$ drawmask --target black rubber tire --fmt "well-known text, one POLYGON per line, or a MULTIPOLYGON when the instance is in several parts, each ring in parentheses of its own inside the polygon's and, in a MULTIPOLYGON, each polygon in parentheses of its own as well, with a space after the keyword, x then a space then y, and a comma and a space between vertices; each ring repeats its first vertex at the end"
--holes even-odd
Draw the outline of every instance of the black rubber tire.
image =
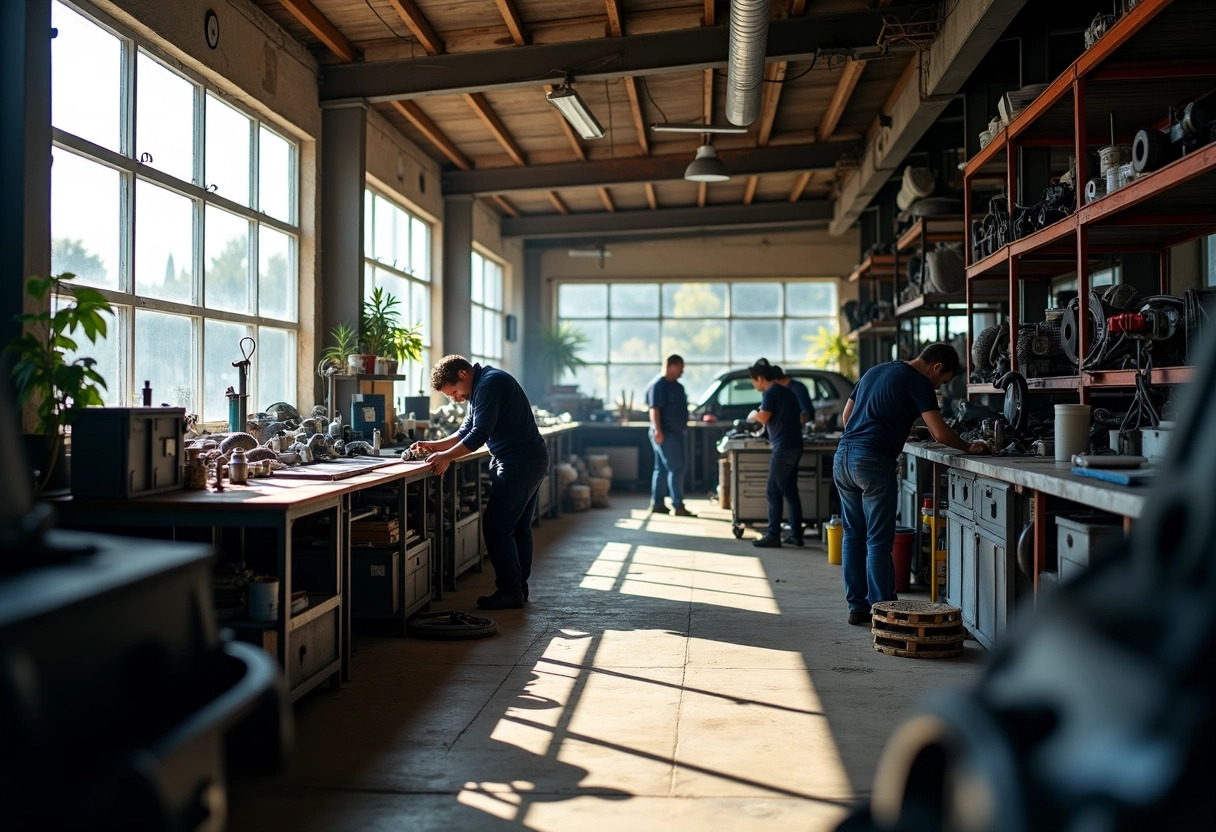
POLYGON ((1138 173, 1150 172, 1159 169, 1172 160, 1173 148, 1168 136, 1160 131, 1153 129, 1142 129, 1135 135, 1132 151, 1132 166, 1134 171, 1138 173))
POLYGON ((983 372, 990 371, 993 365, 990 355, 992 347, 996 340, 1001 327, 999 323, 986 328, 979 333, 973 343, 971 352, 972 368, 983 372))
POLYGON ((441 611, 418 615, 407 622, 407 634, 431 640, 460 640, 482 638, 494 635, 497 631, 497 624, 494 620, 473 615, 459 611, 441 611))

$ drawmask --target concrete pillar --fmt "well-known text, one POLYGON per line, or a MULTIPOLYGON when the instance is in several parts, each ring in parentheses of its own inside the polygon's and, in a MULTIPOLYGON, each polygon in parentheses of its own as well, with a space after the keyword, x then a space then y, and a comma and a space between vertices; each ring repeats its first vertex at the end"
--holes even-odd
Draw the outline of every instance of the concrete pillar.
POLYGON ((541 402, 546 394, 548 379, 545 379, 535 361, 531 360, 537 353, 536 344, 537 335, 541 329, 548 326, 550 322, 543 318, 542 309, 542 261, 543 249, 526 246, 524 252, 524 304, 520 330, 523 334, 523 372, 521 381, 532 402, 541 402))
POLYGON ((321 171, 320 238, 321 247, 320 306, 317 355, 329 344, 331 330, 343 321, 358 329, 363 296, 364 195, 366 160, 366 120, 367 102, 359 101, 323 107, 320 158, 321 171))
POLYGON ((442 314, 443 329, 441 349, 436 351, 435 358, 450 354, 459 354, 468 357, 471 344, 470 322, 471 284, 471 258, 473 238, 473 198, 469 196, 454 196, 445 200, 442 247, 444 264, 442 278, 443 309, 442 314))

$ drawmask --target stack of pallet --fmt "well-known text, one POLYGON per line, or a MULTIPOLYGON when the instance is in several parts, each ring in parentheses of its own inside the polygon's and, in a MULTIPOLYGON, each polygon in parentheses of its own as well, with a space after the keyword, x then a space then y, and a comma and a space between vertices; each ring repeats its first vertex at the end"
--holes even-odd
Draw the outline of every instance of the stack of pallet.
POLYGON ((396 544, 400 539, 400 530, 399 521, 396 517, 388 519, 368 519, 351 522, 351 540, 353 544, 359 544, 377 546, 387 546, 396 544))
POLYGON ((878 602, 871 607, 874 649, 889 655, 920 658, 941 658, 955 656, 962 654, 965 635, 962 625, 960 608, 946 604, 909 600, 878 602))

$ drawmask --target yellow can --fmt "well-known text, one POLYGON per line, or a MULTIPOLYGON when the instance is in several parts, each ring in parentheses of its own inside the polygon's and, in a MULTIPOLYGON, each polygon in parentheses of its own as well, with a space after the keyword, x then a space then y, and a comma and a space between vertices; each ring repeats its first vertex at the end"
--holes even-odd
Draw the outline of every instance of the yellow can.
POLYGON ((827 541, 828 563, 838 565, 842 563, 843 524, 838 516, 834 515, 825 525, 827 541))

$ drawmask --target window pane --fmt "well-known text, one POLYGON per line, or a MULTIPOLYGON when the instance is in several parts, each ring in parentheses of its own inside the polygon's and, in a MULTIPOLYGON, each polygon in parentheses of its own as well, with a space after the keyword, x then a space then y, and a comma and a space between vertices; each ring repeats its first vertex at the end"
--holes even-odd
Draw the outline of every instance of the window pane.
POLYGON ((698 403, 712 382, 716 387, 717 377, 730 368, 724 363, 719 364, 686 364, 684 374, 680 380, 685 387, 688 394, 690 406, 698 403))
POLYGON ((486 306, 496 310, 503 310, 503 269, 498 263, 488 262, 487 267, 486 292, 486 306))
POLYGON ((727 357, 727 340, 728 322, 724 320, 670 320, 663 323, 662 358, 674 353, 682 356, 686 362, 695 361, 725 361, 727 357))
POLYGON ((481 356, 485 353, 484 324, 484 313, 482 308, 478 306, 471 307, 470 340, 470 348, 471 352, 481 356))
POLYGON ((808 354, 813 340, 821 327, 826 327, 830 331, 836 331, 836 318, 810 318, 808 319, 786 319, 785 324, 785 353, 787 365, 791 367, 800 366, 813 366, 811 358, 808 354))
MULTIPOLYGON (((184 407, 188 413, 199 413, 199 404, 195 399, 197 384, 194 327, 193 320, 188 316, 141 310, 135 310, 135 355, 134 376, 135 386, 142 389, 145 379, 152 385, 154 404, 167 403, 173 406, 184 407)), ((226 409, 223 416, 206 418, 226 418, 226 409)), ((226 382, 235 386, 236 381, 226 382)))
POLYGON ((394 265, 393 240, 393 230, 395 207, 388 201, 379 195, 375 195, 374 202, 373 242, 371 256, 380 262, 390 265, 394 265))
POLYGON ((137 58, 137 86, 135 147, 136 159, 146 152, 152 158, 146 164, 187 182, 194 182, 194 85, 141 51, 137 58))
POLYGON ((189 304, 194 301, 193 266, 193 228, 194 202, 188 198, 144 180, 136 180, 136 203, 134 281, 135 292, 140 295, 189 304))
POLYGON ((833 282, 823 281, 819 282, 809 282, 791 283, 786 285, 786 316, 827 316, 836 314, 836 288, 833 282))
POLYGON ((564 321, 559 321, 559 325, 567 323, 586 336, 587 342, 580 354, 583 359, 589 362, 604 362, 608 360, 608 323, 604 320, 597 321, 591 320, 564 321))
POLYGON ((610 325, 610 362, 638 361, 653 367, 660 361, 659 336, 659 326, 657 322, 612 321, 610 325))
POLYGON ((55 274, 67 271, 77 274, 79 284, 110 289, 120 288, 120 255, 121 177, 117 171, 92 162, 59 148, 53 148, 51 181, 52 270, 55 274))
POLYGON ((408 272, 410 264, 409 248, 410 242, 410 233, 409 214, 394 205, 393 215, 394 219, 393 230, 393 265, 402 272, 408 272))
POLYGON ((632 284, 625 283, 612 285, 610 289, 610 317, 636 317, 657 318, 659 309, 659 284, 632 284))
POLYGON ((211 95, 206 97, 206 115, 205 186, 217 188, 218 195, 245 206, 250 205, 250 135, 252 119, 211 95))
POLYGON ((650 383, 658 373, 658 362, 643 364, 610 364, 608 370, 608 391, 604 402, 607 407, 613 407, 624 398, 627 405, 632 395, 634 409, 645 409, 645 393, 650 383))
POLYGON ((780 316, 783 312, 781 303, 782 287, 777 283, 741 282, 732 285, 731 298, 731 314, 737 316, 780 316))
POLYGON ((429 256, 430 248, 430 227, 420 219, 411 218, 410 270, 416 278, 426 281, 430 280, 429 256))
POLYGON ((251 414, 276 402, 292 403, 295 399, 295 339, 293 331, 259 326, 258 333, 257 350, 253 359, 256 371, 256 403, 251 401, 248 410, 251 414))
POLYGON ((372 191, 365 189, 364 194, 364 215, 363 219, 364 237, 364 243, 363 248, 365 257, 374 258, 374 242, 375 238, 374 231, 375 201, 372 191))
POLYGON ((579 392, 589 397, 607 400, 607 367, 602 364, 596 364, 583 367, 573 374, 568 372, 563 373, 558 383, 565 385, 573 384, 578 386, 579 392))
POLYGON ((607 284, 563 284, 558 287, 558 306, 557 313, 559 318, 594 318, 603 317, 607 308, 607 284))
POLYGON ((297 306, 296 302, 297 276, 294 238, 267 226, 259 225, 259 241, 258 308, 262 316, 291 321, 297 321, 297 306))
POLYGON ((480 304, 483 303, 484 297, 483 259, 475 251, 471 256, 470 299, 472 303, 480 304))
MULTIPOLYGON (((238 369, 232 366, 232 362, 241 360, 242 355, 239 343, 242 338, 251 334, 250 327, 240 324, 207 319, 204 328, 204 390, 203 421, 228 421, 228 401, 225 392, 228 387, 237 388, 239 384, 238 369)), ((256 412, 257 408, 249 402, 248 412, 256 412)), ((254 361, 259 357, 255 354, 254 361)))
POLYGON ((263 213, 285 222, 291 222, 294 217, 293 207, 294 203, 295 178, 294 149, 290 142, 262 125, 259 131, 259 208, 263 213))
POLYGON ((421 324, 424 342, 430 343, 430 290, 427 285, 416 283, 411 283, 410 292, 411 292, 410 313, 406 321, 407 325, 421 324))
POLYGON ((734 321, 731 330, 731 355, 734 364, 749 365, 761 357, 766 357, 771 363, 780 363, 784 360, 781 321, 734 321))
POLYGON ((502 343, 502 315, 487 310, 485 314, 485 323, 486 339, 485 344, 486 354, 500 360, 503 354, 502 343))
MULTIPOLYGON (((397 304, 392 309, 399 317, 400 323, 404 323, 404 315, 406 311, 405 301, 409 296, 410 289, 409 280, 395 273, 382 269, 375 269, 375 286, 383 289, 387 296, 386 300, 396 300, 397 304)), ((371 296, 371 287, 367 287, 366 298, 370 300, 371 296)))
POLYGON ((121 133, 122 45, 119 39, 76 12, 57 2, 52 4, 51 25, 58 29, 58 34, 51 42, 51 89, 52 122, 54 126, 116 152, 121 152, 121 133))
POLYGON ((726 301, 728 288, 726 283, 683 283, 683 284, 663 284, 663 315, 670 317, 723 317, 727 314, 726 301))
POLYGON ((206 307, 240 313, 252 313, 249 286, 249 268, 250 225, 247 220, 210 205, 205 210, 204 259, 205 297, 206 307))
MULTIPOLYGON (((73 339, 79 348, 74 351, 65 351, 65 361, 69 364, 83 357, 95 360, 93 368, 105 380, 105 386, 98 388, 105 406, 117 406, 123 404, 123 396, 129 386, 124 371, 127 363, 125 346, 128 334, 130 307, 119 306, 112 315, 104 315, 107 327, 107 335, 93 343, 78 330, 73 339)), ((53 306, 56 313, 65 305, 60 298, 56 297, 53 306)))

